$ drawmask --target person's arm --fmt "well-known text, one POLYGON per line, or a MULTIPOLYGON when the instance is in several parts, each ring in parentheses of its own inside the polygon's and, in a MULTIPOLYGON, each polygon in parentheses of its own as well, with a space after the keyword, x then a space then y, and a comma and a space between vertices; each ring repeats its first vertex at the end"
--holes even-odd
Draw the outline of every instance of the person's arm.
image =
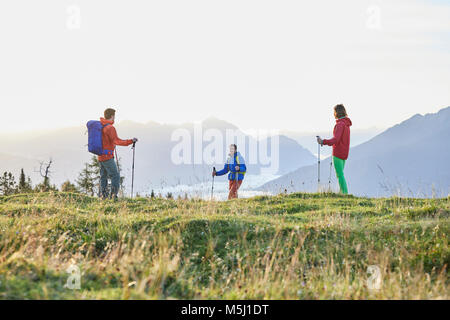
POLYGON ((323 139, 323 144, 331 146, 336 144, 337 143, 341 140, 345 125, 341 124, 337 124, 336 127, 336 129, 334 135, 332 139, 323 139))
POLYGON ((216 171, 216 176, 220 176, 225 174, 229 172, 229 168, 228 164, 225 164, 223 169, 219 171, 216 171))
POLYGON ((110 128, 108 132, 110 135, 110 137, 111 139, 115 145, 124 146, 128 146, 132 144, 133 142, 133 140, 131 139, 123 140, 118 137, 117 132, 115 128, 111 126, 111 130, 110 128))

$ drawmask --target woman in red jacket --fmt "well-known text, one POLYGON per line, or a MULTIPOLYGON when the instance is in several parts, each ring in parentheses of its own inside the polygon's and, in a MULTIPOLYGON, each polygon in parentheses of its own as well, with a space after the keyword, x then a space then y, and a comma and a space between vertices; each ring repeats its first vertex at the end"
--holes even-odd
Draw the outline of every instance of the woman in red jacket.
POLYGON ((349 152, 350 140, 350 127, 352 124, 351 120, 348 117, 345 108, 342 104, 334 106, 334 115, 336 119, 336 124, 333 131, 333 139, 324 139, 322 140, 319 136, 317 139, 318 143, 322 145, 328 145, 333 147, 333 163, 336 171, 336 175, 338 179, 341 193, 348 194, 347 184, 344 175, 344 169, 345 163, 348 157, 349 152))

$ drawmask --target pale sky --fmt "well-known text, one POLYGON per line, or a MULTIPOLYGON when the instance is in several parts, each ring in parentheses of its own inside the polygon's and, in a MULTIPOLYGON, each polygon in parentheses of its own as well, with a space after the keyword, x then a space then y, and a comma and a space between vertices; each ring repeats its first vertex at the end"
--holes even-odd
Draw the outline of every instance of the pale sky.
POLYGON ((450 105, 450 1, 387 0, 305 1, 240 1, 188 0, 177 1, 99 0, 16 0, 0 2, 0 133, 83 125, 90 119, 98 118, 106 107, 112 106, 118 110, 118 119, 148 122, 177 123, 200 120, 212 116, 229 121, 244 129, 276 129, 302 131, 328 130, 333 123, 332 108, 336 103, 344 103, 356 128, 389 127, 417 113, 431 113, 450 105))

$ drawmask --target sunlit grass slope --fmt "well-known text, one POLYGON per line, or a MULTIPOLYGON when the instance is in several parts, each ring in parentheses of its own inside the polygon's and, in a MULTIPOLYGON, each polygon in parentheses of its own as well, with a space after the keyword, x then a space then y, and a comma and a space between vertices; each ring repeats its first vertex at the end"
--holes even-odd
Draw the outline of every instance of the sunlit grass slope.
POLYGON ((219 202, 196 200, 173 200, 140 198, 132 200, 104 201, 77 194, 61 193, 44 193, 0 197, 0 298, 5 299, 274 299, 450 299, 448 264, 450 260, 448 241, 450 225, 450 199, 374 199, 328 194, 294 194, 219 202), (81 269, 80 290, 65 288, 69 275, 66 271, 71 264, 81 269), (381 282, 378 290, 370 286, 374 275, 367 272, 369 265, 380 269, 381 282))

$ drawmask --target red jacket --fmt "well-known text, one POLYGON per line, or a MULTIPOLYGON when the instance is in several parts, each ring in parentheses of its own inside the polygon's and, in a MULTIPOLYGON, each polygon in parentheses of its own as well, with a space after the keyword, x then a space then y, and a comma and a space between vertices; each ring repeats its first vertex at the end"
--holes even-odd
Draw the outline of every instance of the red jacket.
POLYGON ((333 139, 324 139, 322 144, 333 146, 333 156, 345 160, 348 158, 350 143, 350 127, 352 124, 351 120, 347 117, 336 120, 336 124, 333 131, 333 139))
MULTIPOLYGON (((113 125, 114 121, 107 120, 102 117, 100 120, 102 125, 109 124, 109 125, 103 128, 103 133, 102 137, 103 143, 103 150, 115 150, 115 145, 126 146, 133 144, 133 140, 121 140, 118 136, 116 130, 113 125)), ((110 155, 102 155, 98 156, 98 161, 103 162, 114 158, 114 153, 110 155)))

